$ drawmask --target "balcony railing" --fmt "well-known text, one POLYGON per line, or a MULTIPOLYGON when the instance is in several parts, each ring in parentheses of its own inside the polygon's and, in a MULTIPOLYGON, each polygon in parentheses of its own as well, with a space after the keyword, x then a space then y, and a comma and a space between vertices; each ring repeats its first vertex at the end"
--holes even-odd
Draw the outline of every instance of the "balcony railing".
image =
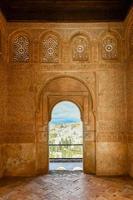
POLYGON ((81 160, 83 156, 82 157, 83 153, 83 144, 49 144, 49 157, 51 160, 54 159, 62 160, 62 159, 66 160, 67 159, 77 159, 81 160))

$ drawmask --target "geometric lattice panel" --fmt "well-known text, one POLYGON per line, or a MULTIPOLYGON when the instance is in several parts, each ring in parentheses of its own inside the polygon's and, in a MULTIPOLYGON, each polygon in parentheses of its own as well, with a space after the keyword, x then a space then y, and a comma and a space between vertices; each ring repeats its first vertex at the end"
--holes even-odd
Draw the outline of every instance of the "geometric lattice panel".
POLYGON ((46 35, 42 42, 42 59, 41 57, 42 62, 51 63, 55 63, 59 62, 59 41, 57 37, 58 36, 56 36, 53 34, 48 34, 50 35, 46 35))
POLYGON ((30 41, 29 43, 29 38, 26 36, 20 35, 16 37, 12 42, 12 61, 15 62, 28 62, 30 58, 29 45, 30 41))

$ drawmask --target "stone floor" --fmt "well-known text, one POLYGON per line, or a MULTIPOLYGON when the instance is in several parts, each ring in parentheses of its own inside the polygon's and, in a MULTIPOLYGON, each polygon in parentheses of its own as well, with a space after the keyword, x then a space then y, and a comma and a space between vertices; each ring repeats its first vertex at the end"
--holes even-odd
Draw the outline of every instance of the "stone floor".
POLYGON ((112 178, 102 177, 98 177, 91 175, 86 175, 80 172, 54 172, 47 175, 31 178, 25 178, 3 179, 0 180, 0 200, 129 200, 133 199, 133 179, 126 177, 112 178))

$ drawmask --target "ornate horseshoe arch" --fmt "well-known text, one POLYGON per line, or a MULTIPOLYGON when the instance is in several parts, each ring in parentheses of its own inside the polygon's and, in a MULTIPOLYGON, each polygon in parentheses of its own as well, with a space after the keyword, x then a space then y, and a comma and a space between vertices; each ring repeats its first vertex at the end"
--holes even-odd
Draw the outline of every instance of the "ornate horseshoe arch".
POLYGON ((65 100, 70 101, 76 104, 79 108, 81 112, 81 117, 83 124, 83 171, 86 173, 95 173, 96 167, 96 146, 95 135, 96 131, 95 124, 95 117, 93 111, 93 105, 94 103, 92 99, 92 96, 89 89, 83 82, 78 79, 74 77, 64 76, 60 76, 62 77, 56 77, 54 78, 46 84, 41 93, 41 95, 39 99, 39 109, 37 113, 36 114, 36 152, 37 156, 36 163, 36 169, 38 174, 44 173, 48 173, 49 169, 49 162, 48 139, 48 125, 51 118, 51 113, 53 106, 59 102, 60 102, 65 100))

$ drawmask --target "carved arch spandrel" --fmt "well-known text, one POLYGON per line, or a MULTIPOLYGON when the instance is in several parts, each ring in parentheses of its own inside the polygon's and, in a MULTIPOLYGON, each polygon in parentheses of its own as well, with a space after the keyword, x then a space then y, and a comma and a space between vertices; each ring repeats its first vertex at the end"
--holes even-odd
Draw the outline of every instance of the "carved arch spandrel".
POLYGON ((33 53, 32 44, 32 36, 28 33, 23 30, 18 30, 20 31, 16 31, 10 34, 8 38, 9 59, 12 63, 28 63, 32 61, 32 51, 33 53))
POLYGON ((55 32, 51 31, 48 31, 42 34, 41 35, 39 41, 39 58, 41 59, 39 59, 41 63, 59 63, 61 58, 61 38, 59 34, 55 32))
POLYGON ((55 80, 58 79, 68 77, 72 79, 74 79, 80 82, 85 86, 88 91, 90 100, 90 105, 89 105, 91 110, 95 113, 96 111, 96 98, 95 93, 90 83, 89 85, 87 81, 86 81, 82 78, 77 76, 67 75, 58 75, 54 77, 51 77, 45 82, 44 83, 42 86, 43 87, 40 87, 37 95, 36 104, 36 112, 38 112, 40 108, 40 102, 42 97, 46 91, 46 89, 49 84, 50 83, 55 80))

